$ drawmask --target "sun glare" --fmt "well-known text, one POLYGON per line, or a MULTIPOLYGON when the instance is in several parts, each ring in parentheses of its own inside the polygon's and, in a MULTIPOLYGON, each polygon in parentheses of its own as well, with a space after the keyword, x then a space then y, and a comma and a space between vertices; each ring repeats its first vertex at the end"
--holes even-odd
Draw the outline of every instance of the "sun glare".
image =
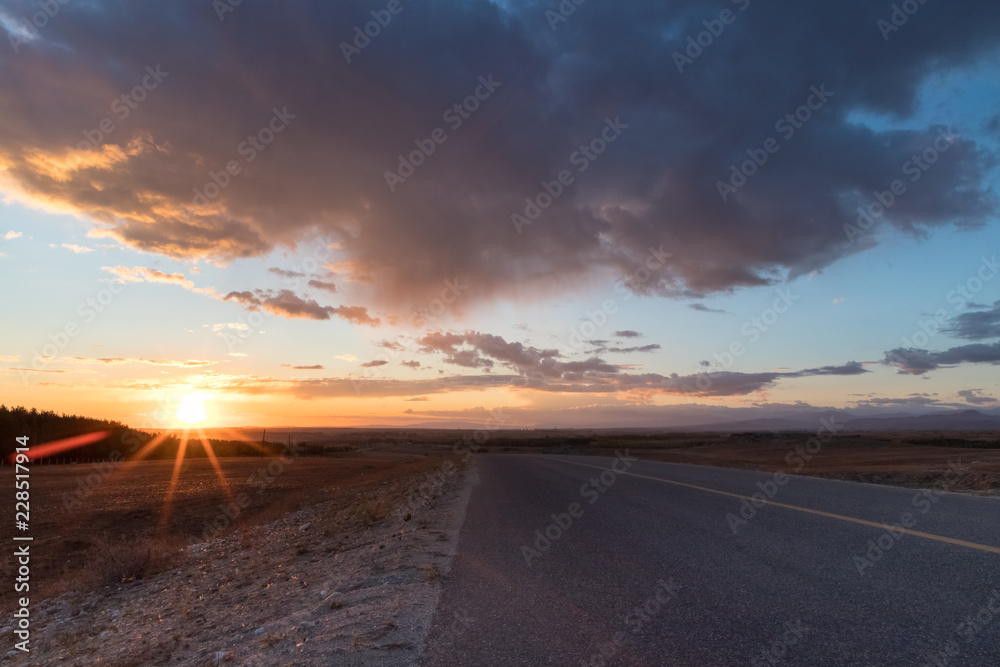
POLYGON ((198 424, 203 422, 207 417, 206 411, 204 403, 206 398, 203 394, 196 393, 186 395, 182 397, 176 411, 175 415, 178 420, 185 424, 198 424))

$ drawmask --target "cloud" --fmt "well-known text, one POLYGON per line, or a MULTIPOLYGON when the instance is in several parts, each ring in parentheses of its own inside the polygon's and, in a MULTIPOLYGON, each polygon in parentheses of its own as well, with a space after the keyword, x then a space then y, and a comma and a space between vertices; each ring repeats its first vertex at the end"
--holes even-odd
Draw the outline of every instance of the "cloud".
POLYGON ((649 344, 644 346, 622 347, 612 347, 606 348, 606 352, 617 353, 621 353, 626 354, 639 352, 643 353, 656 351, 662 348, 659 344, 649 344))
POLYGON ((218 323, 210 325, 202 325, 208 328, 213 332, 217 333, 221 336, 225 337, 227 331, 235 331, 244 332, 249 330, 249 326, 247 324, 240 322, 229 322, 225 323, 218 323))
POLYGON ((284 278, 298 278, 305 277, 306 274, 301 272, 289 270, 284 270, 276 267, 272 267, 267 270, 271 273, 275 274, 284 278))
POLYGON ((357 324, 375 327, 379 326, 381 322, 379 318, 373 318, 369 316, 367 308, 361 307, 340 306, 334 310, 337 316, 357 324))
POLYGON ((372 368, 384 366, 388 364, 389 362, 385 360, 375 360, 367 362, 361 364, 361 367, 366 368, 372 368))
POLYGON ((89 253, 95 251, 91 248, 85 247, 77 245, 62 243, 61 247, 68 249, 76 254, 84 254, 89 253))
POLYGON ((47 369, 17 368, 12 367, 8 369, 10 370, 24 372, 54 373, 66 373, 69 372, 65 370, 47 369))
POLYGON ((404 361, 400 364, 415 370, 421 368, 420 362, 416 361, 404 361))
POLYGON ((313 279, 315 280, 309 280, 308 285, 312 287, 334 293, 336 293, 337 289, 335 284, 331 282, 327 282, 313 279))
POLYGON ((358 360, 357 356, 350 354, 346 354, 342 355, 338 355, 334 358, 341 360, 352 362, 358 360))
MULTIPOLYGON (((292 247, 318 232, 338 241, 337 263, 349 280, 369 284, 374 307, 431 303, 444 281, 461 274, 479 299, 557 292, 609 274, 634 277, 652 248, 682 249, 645 279, 622 282, 641 293, 694 296, 777 282, 833 264, 856 251, 842 231, 876 188, 886 189, 906 161, 932 144, 940 128, 897 123, 906 129, 874 129, 855 121, 856 110, 909 122, 927 81, 982 61, 1000 42, 1000 4, 930 2, 887 45, 877 27, 888 7, 862 0, 806 5, 795 0, 756 3, 701 57, 678 73, 672 55, 713 16, 702 2, 588 4, 554 40, 541 3, 450 0, 433 12, 408 12, 388 37, 346 62, 338 43, 352 39, 351 27, 368 19, 369 2, 274 4, 237 11, 246 30, 267 30, 269 40, 252 40, 213 17, 202 2, 116 4, 97 1, 64 5, 36 39, 0 54, 0 89, 9 100, 0 129, 0 165, 11 196, 95 220, 95 233, 140 250, 181 258, 205 258, 223 262, 292 247), (545 183, 569 168, 571 151, 604 129, 607 116, 628 126, 619 139, 520 235, 508 222, 545 183), (443 122, 443 111, 474 92, 482 75, 503 83, 407 181, 390 193, 384 174, 443 122), (165 75, 139 108, 96 147, 75 148, 116 99, 162 62, 165 75), (727 201, 720 199, 717 183, 773 134, 782 151, 727 201), (787 141, 775 128, 776 119, 804 104, 812 86, 824 86, 834 96, 787 141), (282 132, 250 164, 238 147, 276 116, 289 118, 282 132), (232 160, 243 168, 213 200, 199 204, 193 196, 232 160), (476 34, 475 40, 453 40, 456 34, 476 34), (420 70, 407 66, 420 53, 420 70)), ((972 227, 989 221, 998 207, 988 185, 992 155, 970 138, 959 138, 886 214, 881 223, 912 234, 957 223, 972 227)))
MULTIPOLYGON (((380 397, 404 397, 503 388, 552 393, 603 395, 665 395, 699 397, 719 397, 748 395, 769 388, 785 377, 802 377, 802 373, 742 373, 728 372, 712 373, 710 382, 704 383, 704 375, 617 374, 582 364, 572 370, 559 375, 526 377, 519 374, 484 373, 471 375, 447 375, 425 380, 403 380, 388 378, 327 378, 299 381, 282 389, 304 398, 353 396, 380 397)), ((263 389, 255 384, 246 390, 257 393, 263 389)), ((241 386, 231 385, 219 388, 242 390, 241 386)))
POLYGON ((923 349, 913 348, 896 348, 885 353, 883 364, 898 368, 898 374, 922 375, 928 372, 943 368, 951 367, 963 363, 981 363, 1000 364, 1000 342, 989 344, 973 344, 955 347, 939 352, 931 352, 923 349))
POLYGON ((324 365, 311 365, 307 366, 303 365, 296 365, 282 364, 281 367, 284 368, 289 368, 295 370, 324 370, 324 365))
POLYGON ((263 309, 274 314, 289 318, 329 320, 333 315, 355 323, 374 327, 380 325, 380 319, 369 317, 367 308, 343 306, 338 307, 322 306, 314 300, 303 298, 286 289, 276 290, 234 291, 224 295, 223 300, 235 301, 244 304, 247 310, 253 311, 263 309))
POLYGON ((162 366, 183 367, 197 367, 216 365, 219 362, 204 360, 188 360, 184 361, 176 360, 163 360, 140 358, 97 358, 75 357, 60 358, 65 361, 80 363, 89 363, 111 365, 134 364, 142 364, 162 366))
POLYGON ((588 352, 589 354, 600 353, 619 353, 624 354, 653 352, 662 348, 659 344, 650 344, 642 346, 620 347, 622 346, 609 346, 609 341, 605 340, 588 340, 587 343, 596 347, 588 352))
POLYGON ((713 313, 725 313, 726 311, 719 309, 710 308, 701 303, 692 303, 687 306, 692 309, 702 312, 713 313))
POLYGON ((642 334, 638 332, 630 330, 623 330, 614 332, 613 336, 624 338, 637 338, 642 337, 642 334))
POLYGON ((166 273, 158 270, 140 266, 128 267, 119 265, 113 267, 107 266, 101 267, 101 270, 108 272, 125 282, 141 282, 175 284, 194 292, 214 296, 215 292, 210 288, 199 288, 181 273, 166 273))
POLYGON ((953 324, 944 330, 947 334, 960 338, 970 340, 980 340, 994 338, 1000 338, 1000 299, 993 304, 993 309, 979 312, 966 312, 959 315, 954 319, 953 324))
POLYGON ((987 405, 997 403, 998 399, 994 397, 982 395, 981 393, 982 389, 968 389, 958 391, 957 394, 964 399, 966 403, 977 405, 987 405))
POLYGON ((790 373, 787 375, 797 377, 830 375, 849 376, 862 374, 870 372, 864 368, 862 363, 853 361, 842 365, 836 366, 828 366, 800 371, 796 373, 790 373))
POLYGON ((788 372, 746 373, 720 372, 683 376, 676 374, 666 376, 654 373, 630 374, 624 372, 628 367, 609 363, 596 356, 581 360, 566 360, 558 350, 542 349, 516 342, 509 342, 498 336, 474 331, 459 332, 430 332, 417 341, 423 353, 442 353, 444 363, 491 372, 498 365, 516 372, 526 388, 552 392, 597 393, 640 392, 678 395, 727 396, 748 394, 769 387, 781 379, 831 375, 856 375, 869 372, 859 362, 788 372))
POLYGON ((4 236, 4 240, 11 240, 23 237, 23 233, 14 231, 8 231, 4 236))
POLYGON ((902 398, 880 397, 869 397, 855 402, 858 407, 904 406, 933 406, 940 405, 939 400, 931 397, 917 395, 902 398))

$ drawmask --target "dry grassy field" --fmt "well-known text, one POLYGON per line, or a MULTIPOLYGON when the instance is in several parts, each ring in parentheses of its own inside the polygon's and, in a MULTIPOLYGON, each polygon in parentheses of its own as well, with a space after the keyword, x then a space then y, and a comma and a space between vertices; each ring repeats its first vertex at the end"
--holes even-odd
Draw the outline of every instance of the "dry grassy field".
POLYGON ((788 432, 784 433, 696 434, 670 434, 658 439, 618 439, 598 440, 587 447, 587 454, 609 454, 617 447, 629 447, 632 455, 652 460, 781 472, 920 488, 934 488, 954 491, 1000 493, 1000 453, 995 432, 967 433, 910 432, 906 433, 846 433, 829 436, 788 432))
MULTIPOLYGON (((340 497, 349 504, 352 493, 396 476, 416 474, 439 466, 442 460, 435 457, 417 459, 376 455, 338 458, 224 458, 219 460, 228 491, 207 459, 186 460, 181 469, 171 503, 166 503, 174 465, 172 461, 147 461, 125 464, 33 465, 31 471, 31 588, 31 599, 46 598, 67 590, 82 590, 129 581, 174 566, 183 546, 267 522, 299 508, 340 497)), ((6 526, 13 526, 14 509, 12 501, 0 509, 6 526)), ((5 609, 13 607, 14 593, 6 586, 1 601, 5 609)), ((12 577, 12 558, 2 559, 3 576, 12 577)), ((4 468, 12 478, 11 467, 4 468)))

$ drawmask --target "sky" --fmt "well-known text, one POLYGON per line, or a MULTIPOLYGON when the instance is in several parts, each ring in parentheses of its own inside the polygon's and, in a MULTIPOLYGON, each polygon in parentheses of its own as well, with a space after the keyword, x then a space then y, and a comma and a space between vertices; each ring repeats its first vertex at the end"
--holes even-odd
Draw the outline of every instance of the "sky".
POLYGON ((202 417, 208 426, 335 426, 492 423, 510 427, 672 426, 843 409, 866 415, 1000 409, 1000 230, 998 224, 1000 133, 1000 6, 993 2, 720 2, 574 3, 475 0, 424 2, 123 2, 0 1, 0 267, 4 323, 0 337, 0 402, 166 429, 202 417))

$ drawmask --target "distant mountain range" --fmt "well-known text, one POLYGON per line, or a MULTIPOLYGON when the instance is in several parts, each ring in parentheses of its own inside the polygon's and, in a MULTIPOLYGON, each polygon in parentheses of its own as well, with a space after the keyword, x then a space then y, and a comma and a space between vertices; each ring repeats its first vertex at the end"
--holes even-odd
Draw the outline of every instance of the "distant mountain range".
POLYGON ((899 415, 880 417, 857 417, 846 411, 835 411, 811 414, 809 418, 767 418, 739 421, 686 426, 669 429, 679 431, 808 431, 819 430, 824 419, 843 426, 845 431, 958 430, 964 431, 981 430, 1000 430, 1000 416, 990 415, 974 410, 965 410, 921 415, 899 415))

